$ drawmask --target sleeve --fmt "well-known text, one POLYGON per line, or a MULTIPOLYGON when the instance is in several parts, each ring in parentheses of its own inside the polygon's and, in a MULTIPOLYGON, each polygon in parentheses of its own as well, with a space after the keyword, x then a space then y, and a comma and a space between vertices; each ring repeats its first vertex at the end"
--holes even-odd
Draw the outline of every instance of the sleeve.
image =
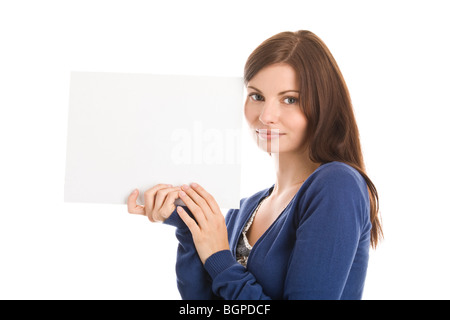
MULTIPOLYGON (((237 262, 230 250, 222 250, 210 256, 205 262, 204 266, 213 281, 212 282, 212 289, 215 294, 227 300, 270 300, 270 297, 264 294, 261 286, 256 281, 256 279, 253 274, 247 271, 247 269, 237 262)), ((238 215, 239 210, 230 210, 225 218, 228 230, 234 223, 234 220, 238 215)), ((242 198, 240 204, 241 209, 246 198, 242 198)), ((229 230, 228 235, 230 238, 232 233, 229 230)))
POLYGON ((299 209, 299 224, 296 231, 296 238, 293 252, 289 264, 286 276, 284 294, 286 299, 336 300, 341 298, 356 255, 365 218, 364 214, 368 209, 365 183, 355 180, 354 175, 336 173, 336 177, 317 184, 317 188, 313 189, 314 196, 304 203, 304 208, 299 209))
MULTIPOLYGON (((197 253, 190 231, 178 214, 176 210, 174 210, 170 217, 164 221, 164 224, 170 225, 176 227, 176 236, 179 242, 177 253, 176 269, 177 279, 177 286, 182 299, 195 300, 207 300, 216 299, 217 297, 213 294, 211 286, 211 279, 204 267, 197 253)), ((194 217, 186 205, 181 207, 192 217, 194 217)))
POLYGON ((222 250, 210 256, 205 263, 205 267, 213 280, 212 285, 213 292, 227 300, 270 300, 271 298, 264 293, 261 285, 257 283, 256 279, 253 274, 248 271, 234 259, 230 250, 222 250))
MULTIPOLYGON (((211 255, 205 262, 204 266, 212 280, 212 289, 215 294, 227 300, 270 300, 270 297, 264 294, 262 286, 258 284, 253 274, 235 260, 231 251, 229 250, 222 250, 211 255)), ((232 224, 232 210, 230 210, 225 218, 228 229, 232 224)), ((242 203, 247 199, 243 198, 240 207, 242 207, 242 203)), ((227 234, 231 237, 231 231, 227 234)), ((236 218, 237 214, 233 216, 236 218)))
MULTIPOLYGON (((332 179, 323 184, 319 183, 310 199, 305 199, 307 204, 304 209, 297 209, 296 213, 299 217, 299 223, 295 232, 295 241, 286 274, 283 298, 296 300, 307 299, 340 299, 354 259, 359 240, 361 220, 361 204, 364 200, 360 188, 353 179, 346 175, 343 179, 332 179)), ((271 299, 265 293, 253 275, 234 260, 229 249, 214 254, 206 260, 205 267, 213 280, 212 284, 213 292, 227 299, 239 299, 260 300, 271 299)))

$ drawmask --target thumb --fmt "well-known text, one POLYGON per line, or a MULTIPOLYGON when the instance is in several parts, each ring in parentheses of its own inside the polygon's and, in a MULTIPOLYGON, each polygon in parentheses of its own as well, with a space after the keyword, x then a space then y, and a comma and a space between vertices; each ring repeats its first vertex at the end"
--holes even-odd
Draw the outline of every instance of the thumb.
POLYGON ((145 210, 144 206, 136 204, 138 203, 136 202, 139 194, 139 190, 136 188, 129 196, 127 202, 128 212, 134 214, 145 215, 145 210))

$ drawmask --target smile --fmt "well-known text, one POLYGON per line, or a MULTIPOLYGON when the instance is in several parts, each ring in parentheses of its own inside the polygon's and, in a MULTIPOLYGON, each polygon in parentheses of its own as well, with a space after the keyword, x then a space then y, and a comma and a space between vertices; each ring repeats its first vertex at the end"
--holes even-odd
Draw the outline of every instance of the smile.
POLYGON ((256 132, 259 138, 266 140, 275 139, 277 139, 286 134, 284 133, 280 133, 279 130, 273 130, 261 129, 257 129, 256 132))

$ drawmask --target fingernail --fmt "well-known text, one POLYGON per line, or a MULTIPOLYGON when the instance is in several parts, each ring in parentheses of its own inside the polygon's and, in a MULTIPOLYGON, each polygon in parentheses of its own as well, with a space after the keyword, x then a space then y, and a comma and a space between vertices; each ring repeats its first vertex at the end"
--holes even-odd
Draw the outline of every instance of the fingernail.
POLYGON ((182 197, 186 196, 186 193, 184 191, 180 191, 180 196, 182 197))
POLYGON ((184 184, 180 187, 184 190, 186 190, 190 187, 188 185, 184 184))
POLYGON ((196 183, 191 183, 192 188, 193 187, 197 187, 199 185, 196 183))
POLYGON ((134 189, 133 193, 132 191, 133 194, 137 193, 138 189, 136 187, 136 189, 134 189))

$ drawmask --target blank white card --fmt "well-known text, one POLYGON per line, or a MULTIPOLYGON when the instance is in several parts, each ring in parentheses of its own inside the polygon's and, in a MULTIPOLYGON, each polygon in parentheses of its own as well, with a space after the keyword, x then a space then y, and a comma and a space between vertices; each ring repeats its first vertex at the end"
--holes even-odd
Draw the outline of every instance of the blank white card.
POLYGON ((243 79, 239 77, 223 77, 83 72, 71 72, 64 202, 79 202, 124 204, 135 187, 140 191, 138 202, 144 204, 144 191, 160 183, 178 185, 196 182, 203 186, 216 200, 221 208, 239 208, 241 169, 241 137, 243 110, 243 79))

